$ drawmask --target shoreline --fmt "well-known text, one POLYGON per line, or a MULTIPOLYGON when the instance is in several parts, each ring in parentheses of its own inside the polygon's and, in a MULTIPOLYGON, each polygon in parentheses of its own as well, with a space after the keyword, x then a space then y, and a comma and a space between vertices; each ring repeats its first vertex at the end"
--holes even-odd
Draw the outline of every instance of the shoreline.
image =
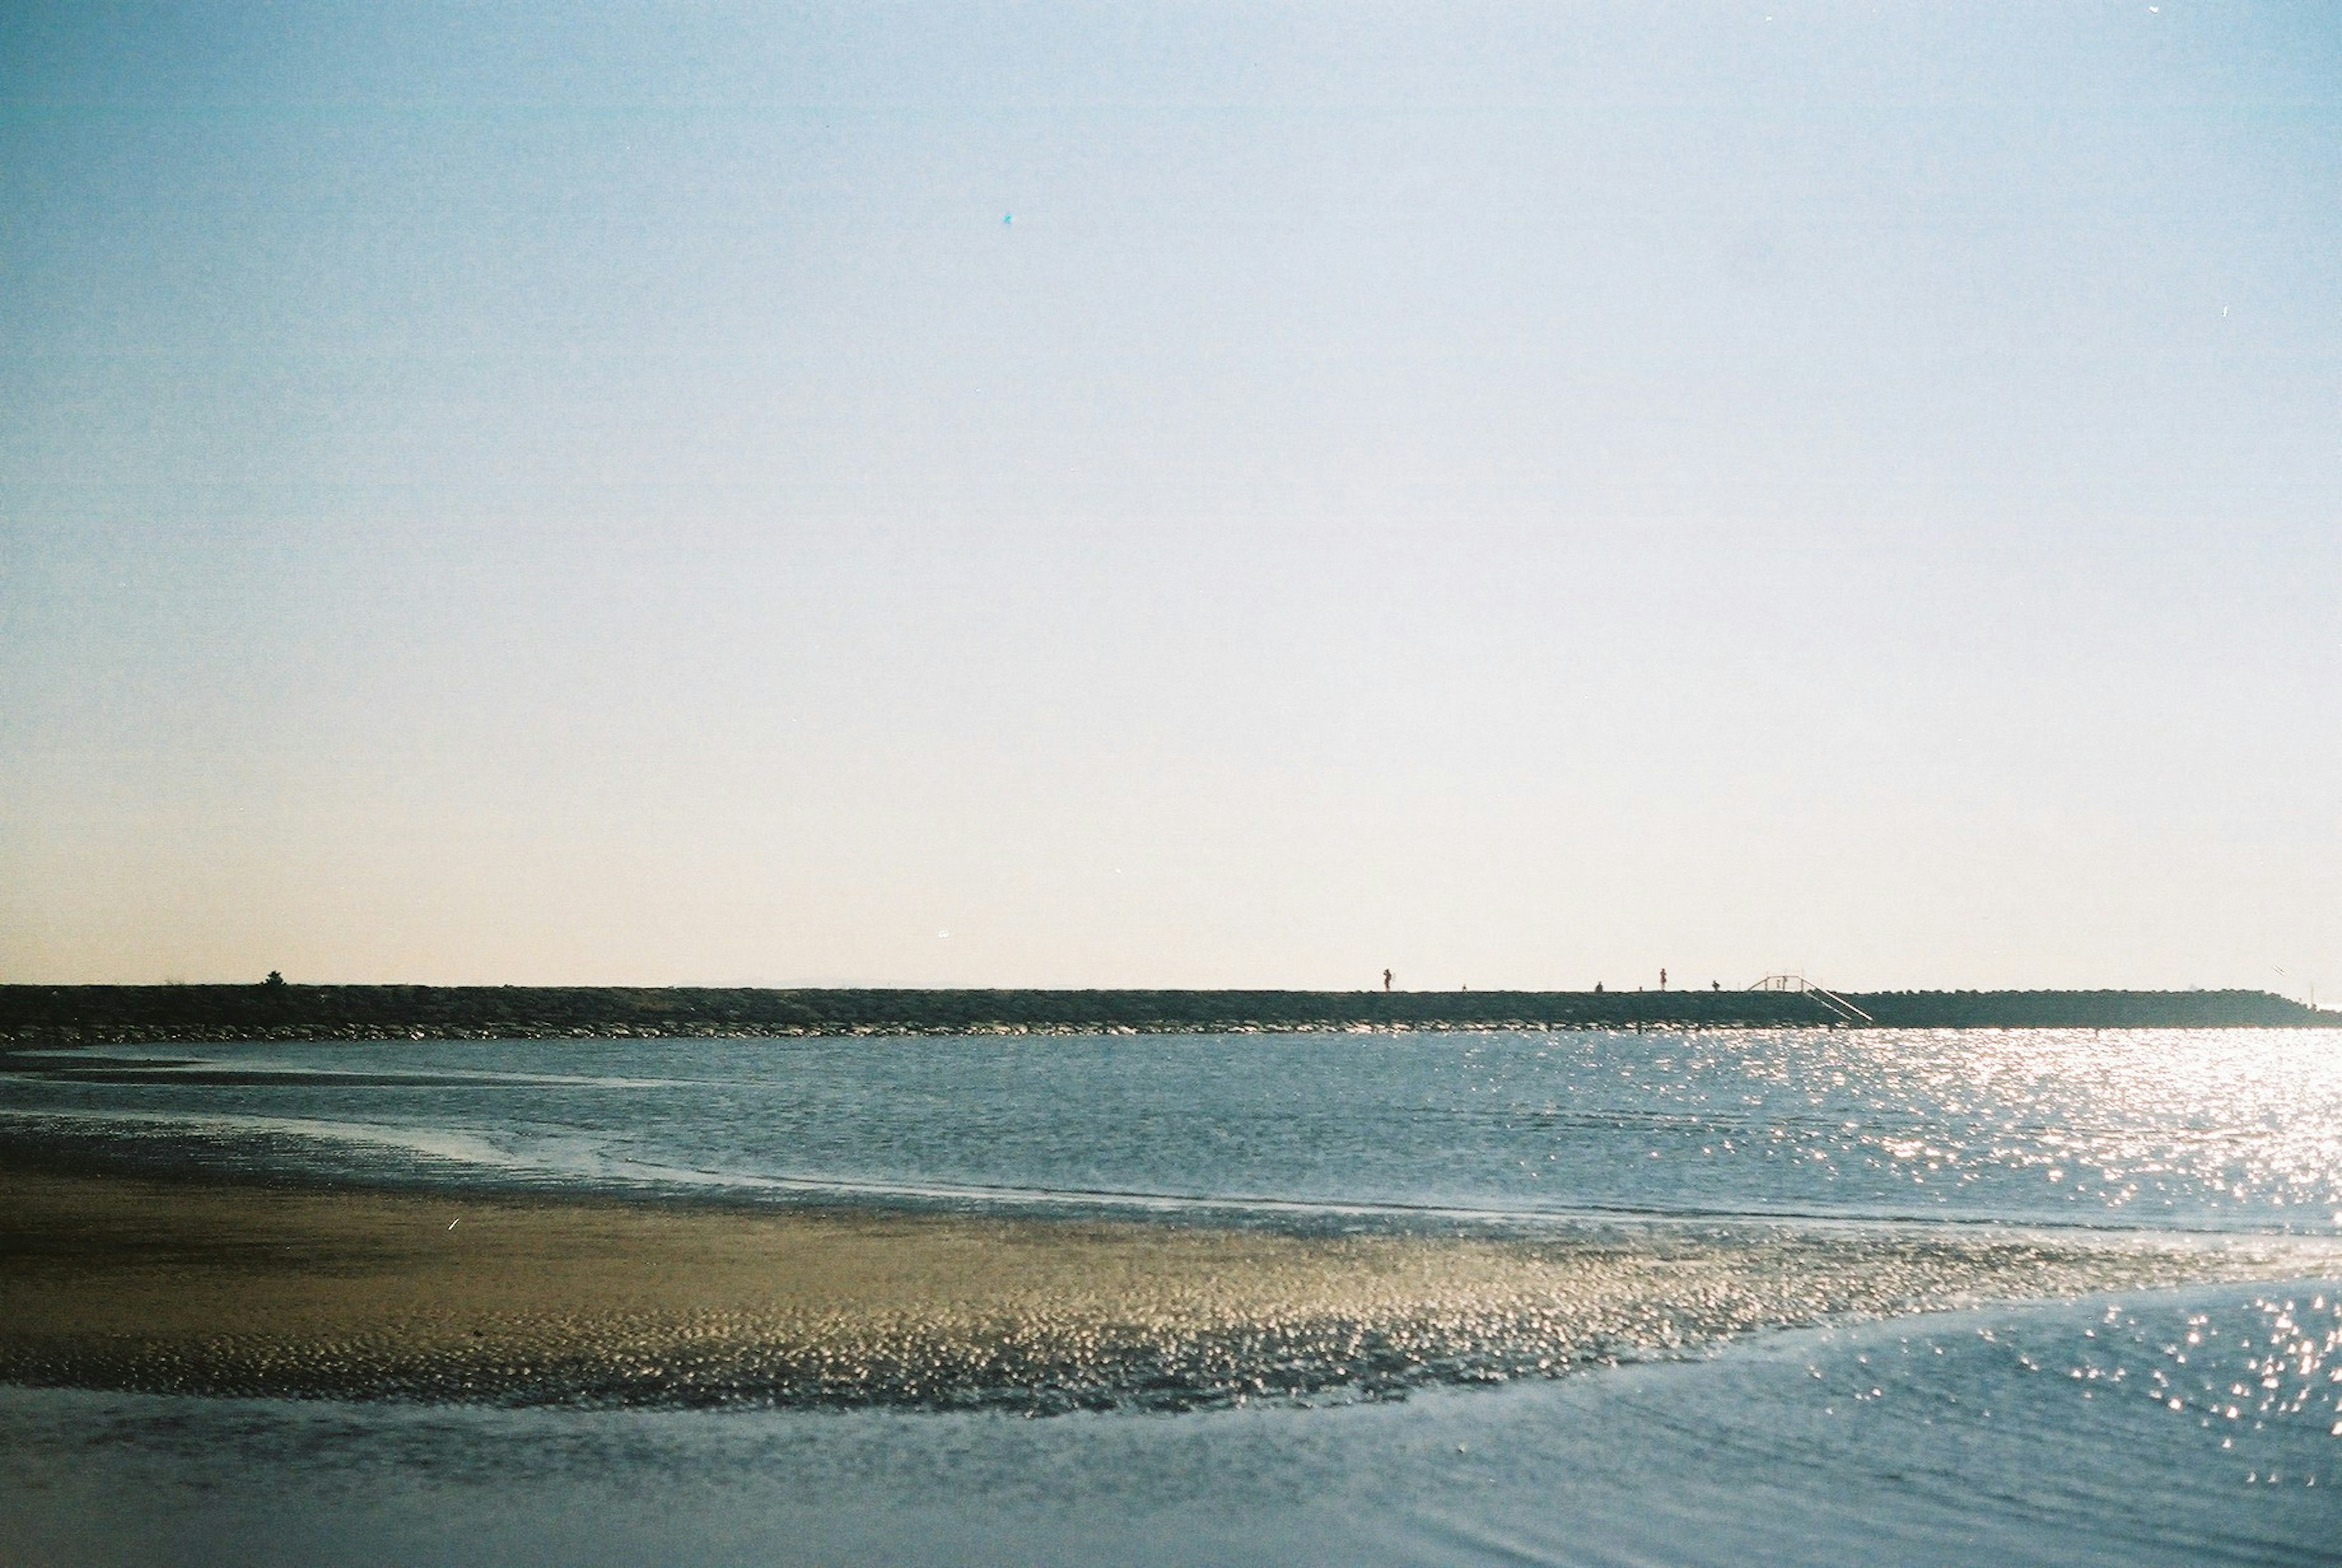
POLYGON ((205 1394, 531 1404, 876 1406, 1019 1411, 1217 1406, 1262 1397, 1308 1402, 1386 1398, 1434 1383, 1502 1382, 1626 1360, 1677 1357, 1767 1328, 2188 1283, 2299 1276, 2335 1250, 2272 1238, 2150 1242, 2007 1236, 1836 1235, 1774 1226, 1735 1233, 1619 1233, 1521 1240, 1465 1234, 1303 1234, 1139 1221, 1016 1217, 844 1206, 765 1208, 583 1195, 468 1194, 270 1184, 256 1179, 125 1174, 0 1152, 0 1383, 205 1394))

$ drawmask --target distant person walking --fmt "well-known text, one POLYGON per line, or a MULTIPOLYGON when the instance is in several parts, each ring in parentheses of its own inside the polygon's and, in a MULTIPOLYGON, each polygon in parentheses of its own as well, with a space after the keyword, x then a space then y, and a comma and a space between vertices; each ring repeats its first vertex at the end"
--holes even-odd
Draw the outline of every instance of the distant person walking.
POLYGON ((1393 980, 1393 971, 1386 967, 1383 972, 1383 984, 1386 994, 1391 991, 1393 980))
POLYGON ((1663 990, 1666 989, 1668 981, 1666 969, 1663 967, 1659 973, 1659 988, 1663 990))

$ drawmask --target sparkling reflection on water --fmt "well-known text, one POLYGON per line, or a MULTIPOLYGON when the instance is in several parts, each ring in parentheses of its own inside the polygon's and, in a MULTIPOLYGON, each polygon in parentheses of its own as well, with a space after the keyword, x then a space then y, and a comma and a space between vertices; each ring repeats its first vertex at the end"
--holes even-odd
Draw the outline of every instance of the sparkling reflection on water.
POLYGON ((1749 1343, 1714 1358, 1331 1410, 1269 1406, 1186 1415, 912 1416, 888 1412, 607 1413, 279 1403, 0 1390, 0 1537, 38 1562, 449 1563, 2332 1563, 2342 1532, 2342 1412, 2336 1409, 2342 1303, 2331 1283, 2207 1287, 1802 1331, 1749 1343))
POLYGON ((1711 1032, 248 1044, 58 1055, 0 1077, 0 1128, 140 1132, 145 1146, 371 1179, 672 1187, 1051 1206, 1217 1204, 1263 1212, 1456 1210, 1516 1216, 1595 1213, 1902 1217, 2333 1234, 2342 1232, 2342 1031, 1715 1031, 1711 1032))

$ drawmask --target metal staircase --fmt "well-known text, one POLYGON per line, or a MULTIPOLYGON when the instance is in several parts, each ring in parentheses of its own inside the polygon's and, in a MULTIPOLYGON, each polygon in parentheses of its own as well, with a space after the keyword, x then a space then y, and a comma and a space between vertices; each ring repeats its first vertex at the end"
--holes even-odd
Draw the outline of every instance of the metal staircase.
POLYGON ((1747 990, 1801 994, 1810 997, 1842 1022, 1850 1024, 1875 1024, 1875 1019, 1847 998, 1799 974, 1777 974, 1767 975, 1748 986, 1747 990))

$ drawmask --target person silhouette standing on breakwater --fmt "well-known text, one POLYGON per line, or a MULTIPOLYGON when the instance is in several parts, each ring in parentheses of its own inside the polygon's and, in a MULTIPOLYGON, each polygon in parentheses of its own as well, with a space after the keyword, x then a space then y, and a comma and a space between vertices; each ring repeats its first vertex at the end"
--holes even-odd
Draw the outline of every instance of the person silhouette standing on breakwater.
POLYGON ((1387 967, 1383 972, 1383 983, 1386 993, 1391 992, 1393 977, 1393 971, 1387 967))

